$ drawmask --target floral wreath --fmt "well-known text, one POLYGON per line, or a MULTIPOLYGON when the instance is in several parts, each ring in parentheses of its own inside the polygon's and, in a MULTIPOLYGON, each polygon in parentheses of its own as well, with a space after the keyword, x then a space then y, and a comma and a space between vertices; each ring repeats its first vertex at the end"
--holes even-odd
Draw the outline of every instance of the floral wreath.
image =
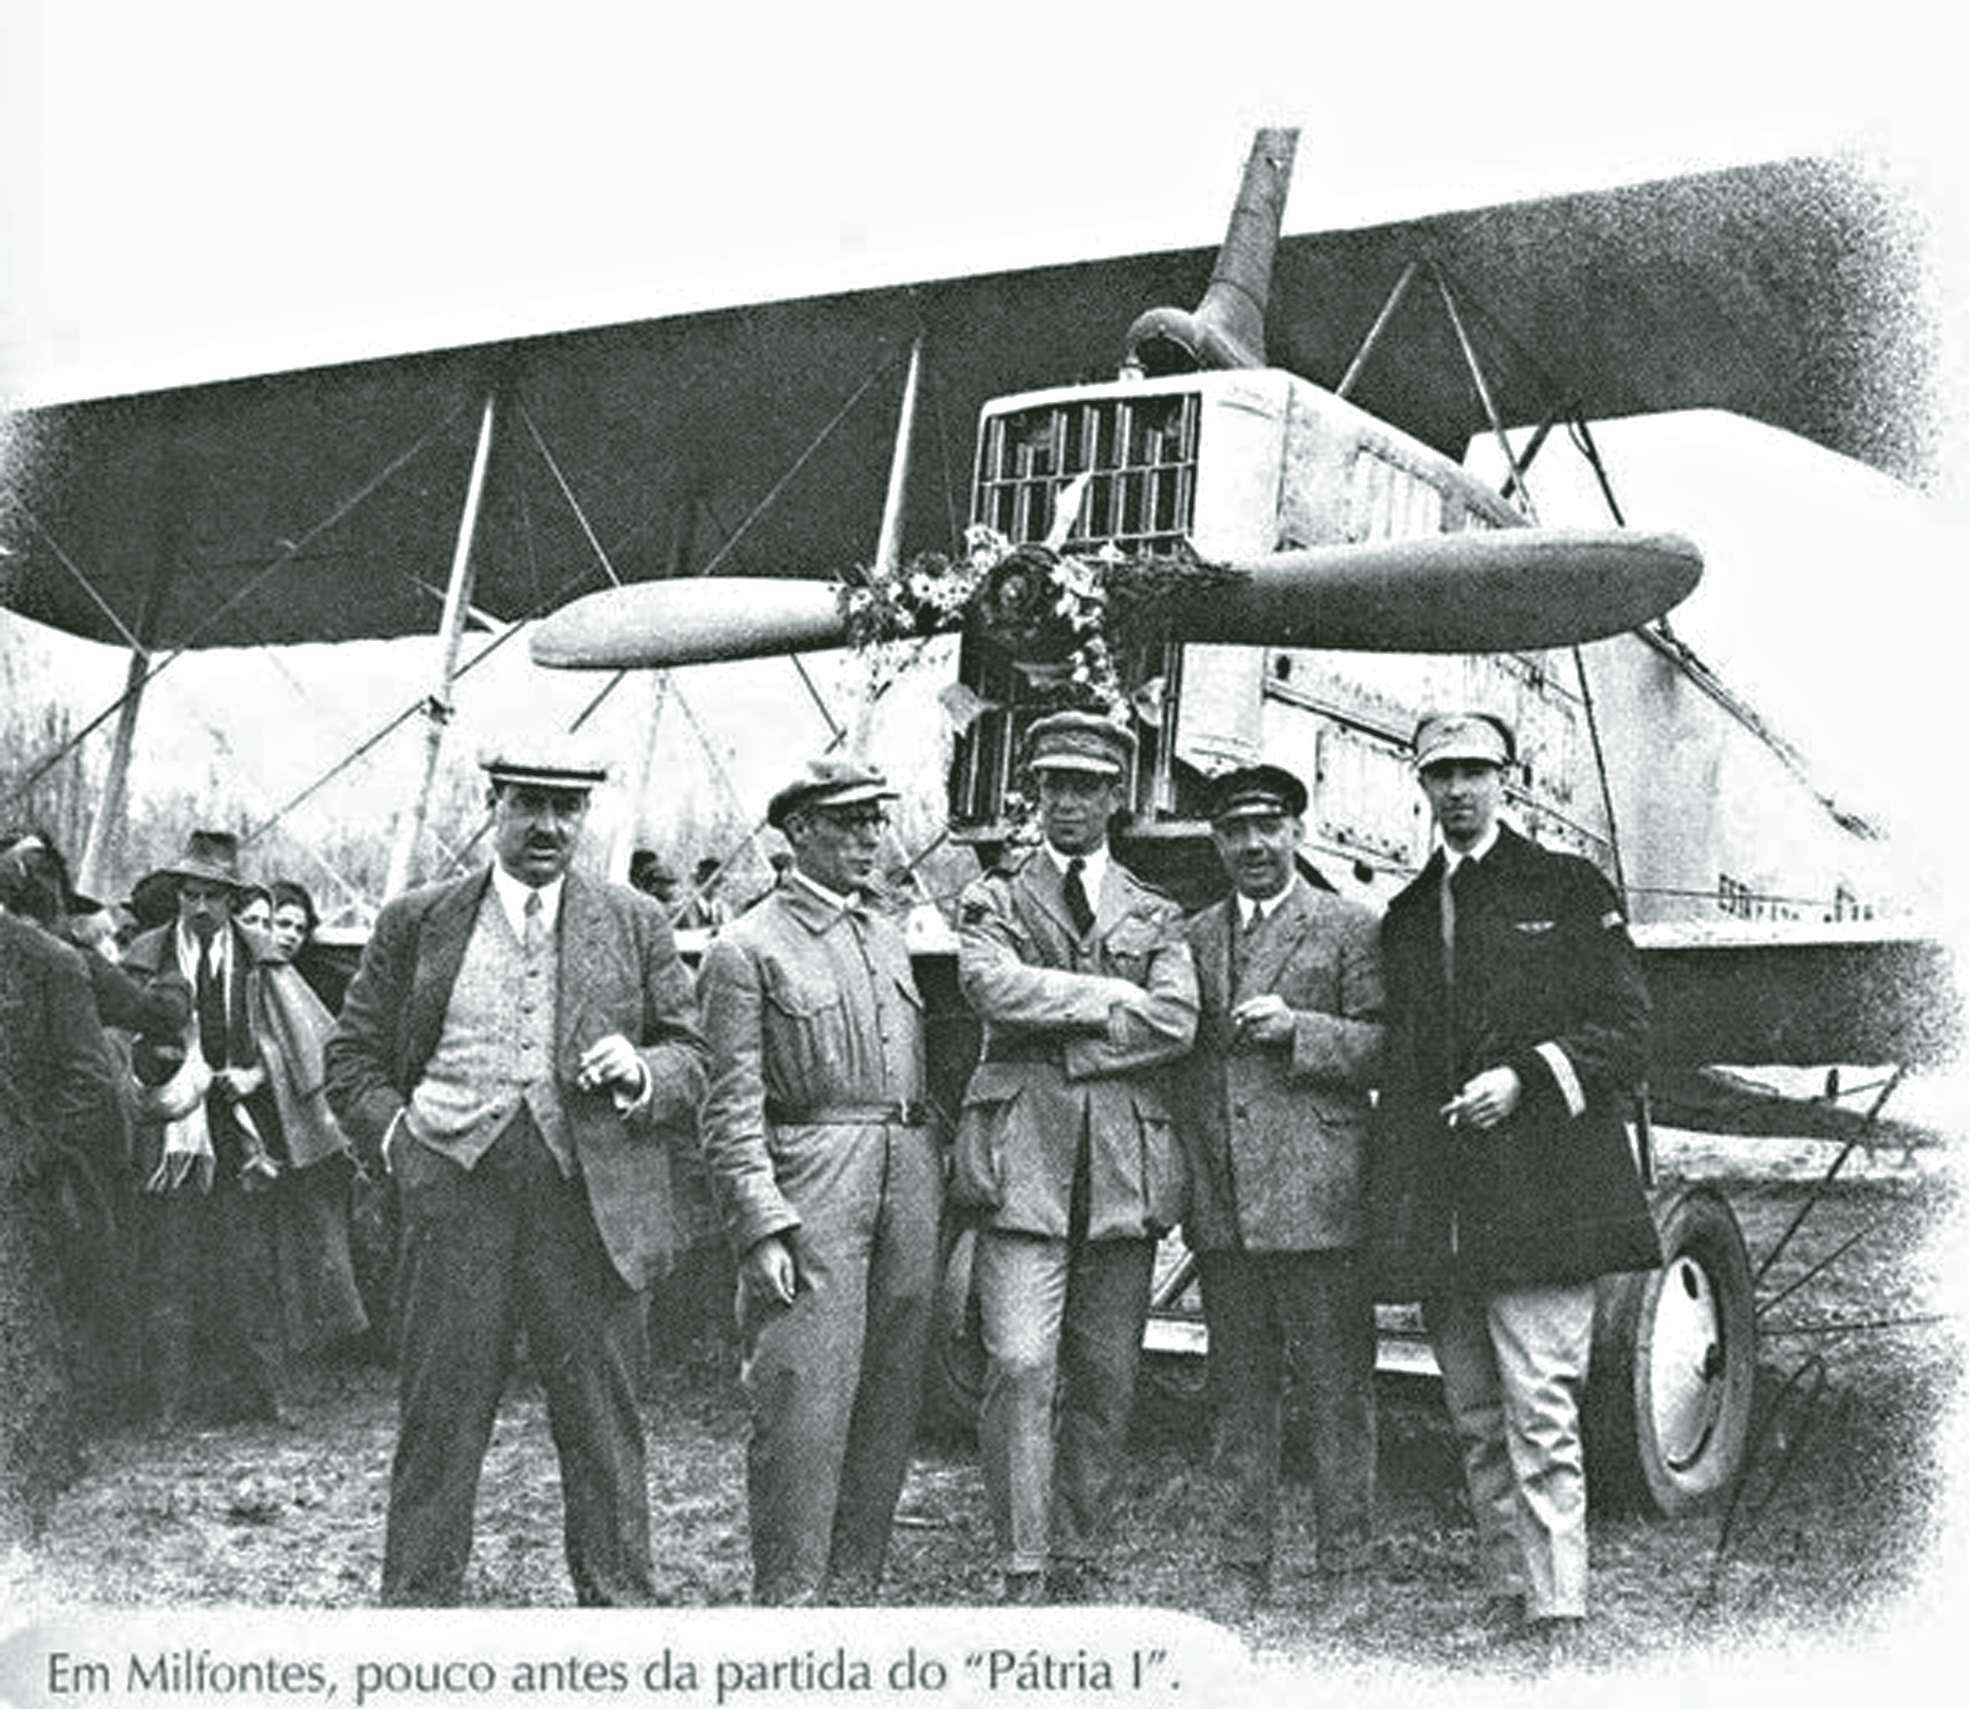
POLYGON ((1088 476, 1080 476, 1062 492, 1053 535, 1041 543, 1015 544, 997 530, 978 523, 967 529, 961 556, 926 551, 905 563, 868 570, 859 584, 842 587, 839 595, 847 643, 878 666, 891 664, 896 647, 975 621, 985 635, 1007 651, 1022 674, 1060 706, 1079 706, 1121 718, 1160 665, 1161 645, 1176 609, 1245 574, 1203 561, 1184 542, 1164 553, 1129 555, 1109 542, 1087 552, 1062 551, 1062 537, 1072 526, 1088 476))

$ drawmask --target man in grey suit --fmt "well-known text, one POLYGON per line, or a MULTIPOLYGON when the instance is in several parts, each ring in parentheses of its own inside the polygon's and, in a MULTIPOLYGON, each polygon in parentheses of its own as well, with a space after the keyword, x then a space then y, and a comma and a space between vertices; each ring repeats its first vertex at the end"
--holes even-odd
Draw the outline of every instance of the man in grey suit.
POLYGON ((1235 892, 1191 919, 1186 932, 1196 961, 1202 1008, 1196 1049, 1183 1065, 1180 1131, 1190 1165, 1193 1201, 1183 1231, 1199 1262, 1217 1413, 1214 1463, 1230 1487, 1217 1546, 1229 1612, 1246 1612, 1269 1594, 1278 1504, 1282 1402, 1288 1368, 1296 1377, 1310 1435, 1319 1571, 1331 1588, 1360 1568, 1371 1530, 1376 1434, 1372 1383, 1375 1345, 1371 1297, 1360 1254, 1370 1087, 1380 1058, 1382 990, 1377 920, 1369 910, 1310 883, 1296 869, 1308 792, 1283 768, 1261 764, 1220 778, 1212 802, 1213 837, 1235 892))
POLYGON ((544 1387, 562 1474, 567 1560, 582 1605, 632 1605, 653 1602, 643 1433, 635 1395, 646 1288, 677 1246, 670 1183, 671 1142, 686 1138, 704 1088, 704 1053, 692 990, 661 909, 650 898, 569 870, 592 790, 606 773, 565 754, 507 754, 487 761, 495 862, 490 871, 412 891, 382 910, 326 1052, 331 1105, 356 1144, 395 1176, 404 1224, 399 1272, 399 1436, 392 1477, 381 1595, 388 1605, 453 1605, 461 1599, 478 1477, 519 1332, 544 1387))

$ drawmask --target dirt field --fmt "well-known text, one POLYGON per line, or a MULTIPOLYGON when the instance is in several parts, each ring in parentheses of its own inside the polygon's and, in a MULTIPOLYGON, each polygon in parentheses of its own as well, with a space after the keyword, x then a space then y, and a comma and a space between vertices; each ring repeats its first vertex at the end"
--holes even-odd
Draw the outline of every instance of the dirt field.
MULTIPOLYGON (((1859 1642, 1932 1588, 1944 1484, 1939 1422, 1952 1403, 1962 1355, 1956 1324, 1946 1319, 1941 1263, 1959 1220, 1934 1153, 1866 1158, 1803 1226, 1758 1292, 1766 1302, 1857 1234, 1859 1241, 1761 1322, 1757 1456, 1735 1511, 1672 1523, 1595 1508, 1592 1666, 1609 1671, 1796 1641, 1859 1642)), ((134 1432, 95 1444, 86 1476, 62 1498, 39 1545, 0 1564, 0 1604, 18 1609, 200 1607, 361 1608, 374 1600, 394 1417, 389 1372, 352 1362, 313 1375, 300 1428, 208 1427, 170 1439, 134 1432)), ((1430 1388, 1384 1384, 1380 1543, 1365 1597, 1346 1609, 1321 1606, 1304 1571, 1308 1499, 1303 1467, 1290 1465, 1276 1604, 1240 1626, 1253 1657, 1343 1677, 1394 1669, 1461 1673, 1499 1668, 1476 1634, 1470 1539, 1453 1450, 1430 1388)), ((728 1341, 705 1332, 655 1373, 647 1409, 662 1594, 686 1608, 743 1602, 747 1578, 742 1487, 743 1411, 728 1341)), ((1200 1410, 1154 1393, 1142 1408, 1119 1516, 1115 1584, 1128 1601, 1197 1613, 1207 1606, 1211 1495, 1200 1410)), ((509 1397, 482 1488, 470 1599, 495 1607, 567 1605, 557 1485, 539 1395, 523 1381, 509 1397)), ((990 1602, 996 1585, 975 1453, 963 1442, 927 1440, 906 1493, 884 1600, 907 1605, 990 1602)), ((1810 1190, 1801 1179, 1722 1179, 1760 1261, 1810 1190)), ((1729 1168, 1776 1158, 1790 1175, 1822 1163, 1822 1147, 1748 1153, 1738 1144, 1719 1156, 1669 1148, 1669 1167, 1729 1168)))

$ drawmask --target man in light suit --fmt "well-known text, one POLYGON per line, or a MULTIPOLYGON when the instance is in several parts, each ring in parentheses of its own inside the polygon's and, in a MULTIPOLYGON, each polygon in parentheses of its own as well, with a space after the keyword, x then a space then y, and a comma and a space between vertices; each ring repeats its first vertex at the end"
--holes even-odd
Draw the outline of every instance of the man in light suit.
POLYGON ((1018 865, 974 881, 960 900, 959 986, 984 1028, 981 1058, 968 1084, 955 1147, 952 1197, 979 1219, 974 1267, 988 1364, 979 1423, 981 1457, 1009 1603, 1095 1599, 1100 1595, 1098 1568, 1123 1457, 1158 1238, 1183 1218, 1186 1174, 1164 1095, 1166 1065, 1190 1049, 1197 1017, 1196 979, 1176 902, 1144 886, 1110 857, 1107 825, 1125 801, 1133 736, 1106 717, 1064 711, 1036 722, 1027 738, 1045 845, 1018 865))
POLYGON ((593 881, 569 867, 600 768, 563 754, 505 755, 488 761, 495 861, 491 870, 403 895, 383 908, 328 1047, 330 1098, 345 1128, 396 1177, 404 1226, 399 1271, 399 1437, 392 1478, 381 1595, 388 1605, 451 1605, 461 1600, 478 1476, 520 1331, 545 1390, 562 1476, 567 1560, 582 1605, 632 1605, 653 1602, 644 1442, 635 1389, 646 1288, 674 1250, 669 1145, 693 1120, 704 1086, 704 1053, 690 982, 659 906, 634 891, 593 881))
POLYGON ((1212 835, 1235 892, 1192 918, 1188 928, 1203 1004, 1196 1049, 1183 1065, 1180 1131, 1191 1167, 1192 1202, 1183 1233, 1199 1260, 1216 1414, 1215 1462, 1230 1489, 1217 1544, 1229 1612, 1246 1612, 1269 1595, 1278 1505, 1282 1401, 1290 1369, 1309 1425, 1319 1568, 1330 1589, 1357 1573, 1370 1536, 1376 1447, 1373 1306, 1360 1254, 1370 1093, 1382 1046, 1379 923, 1371 911, 1308 881, 1296 869, 1308 794, 1302 781, 1282 768, 1261 764, 1220 778, 1212 800, 1212 835))

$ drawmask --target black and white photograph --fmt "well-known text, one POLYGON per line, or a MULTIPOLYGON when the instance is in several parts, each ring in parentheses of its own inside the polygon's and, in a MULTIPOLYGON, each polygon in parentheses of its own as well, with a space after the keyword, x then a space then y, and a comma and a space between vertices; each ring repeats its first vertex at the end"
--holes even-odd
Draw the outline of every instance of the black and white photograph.
POLYGON ((1771 5, 1061 6, 652 8, 18 1, 0 32, 0 1703, 35 1709, 333 1701, 359 1709, 616 1700, 680 1709, 859 1703, 1517 1703, 1560 1691, 1792 1704, 1944 1694, 1965 1541, 1963 1161, 1969 1145, 1958 571, 1969 539, 1969 174, 1948 34, 1903 0, 1833 20, 1771 5))

